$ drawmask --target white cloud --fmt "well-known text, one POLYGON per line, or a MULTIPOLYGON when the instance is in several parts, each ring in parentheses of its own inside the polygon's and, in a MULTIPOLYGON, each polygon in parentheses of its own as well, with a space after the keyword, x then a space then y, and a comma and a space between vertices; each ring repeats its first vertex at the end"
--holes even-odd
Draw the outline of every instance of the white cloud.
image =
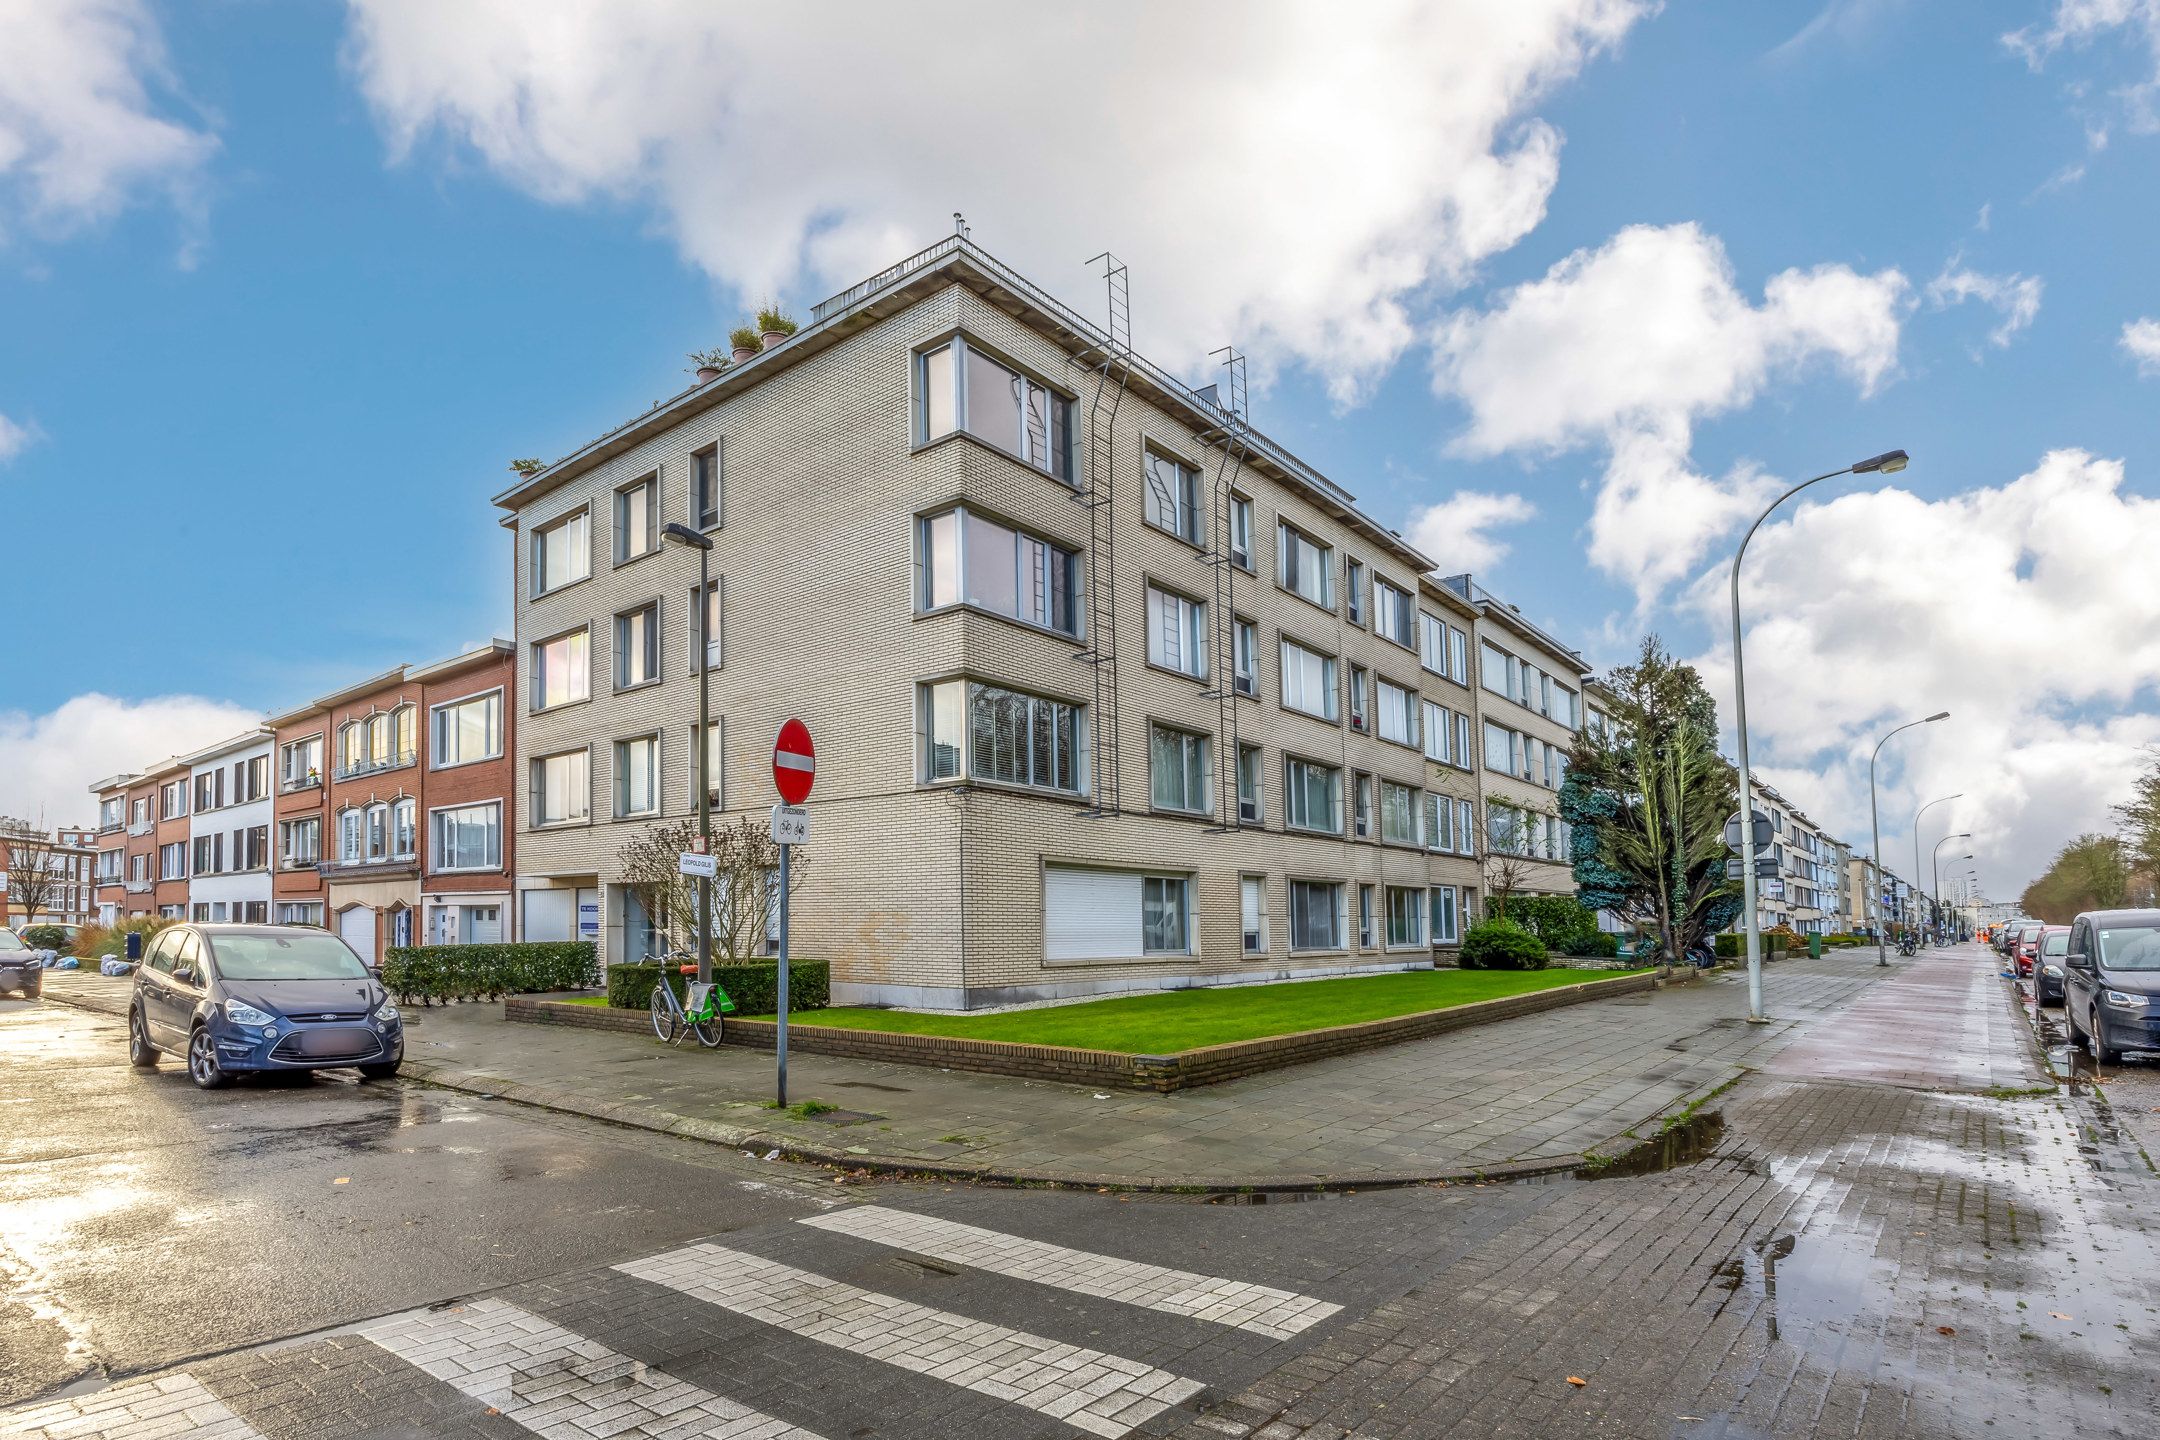
POLYGON ((1412 512, 1406 533, 1410 543, 1436 561, 1438 574, 1489 571, 1505 557, 1511 546, 1492 532, 1502 527, 1524 523, 1535 516, 1537 508, 1521 495, 1460 490, 1447 499, 1412 512))
POLYGON ((2124 352, 2133 360, 2142 376, 2160 379, 2160 321, 2152 318, 2141 318, 2124 324, 2119 343, 2124 352))
POLYGON ((514 185, 557 205, 605 199, 645 206, 687 259, 750 296, 849 283, 947 232, 949 211, 966 211, 986 247, 1068 293, 1081 293, 1082 261, 1107 247, 1131 265, 1136 341, 1175 365, 1195 366, 1224 341, 1311 362, 1343 403, 1357 398, 1416 337, 1415 307, 1452 288, 1539 223, 1556 178, 1561 135, 1529 110, 1655 8, 1654 0, 1395 0, 1346 12, 1283 1, 1047 10, 972 0, 886 7, 716 6, 701 0, 564 0, 539 21, 525 0, 351 0, 350 64, 398 157, 432 134, 469 149, 514 185))
POLYGON ((37 438, 37 433, 33 427, 16 422, 4 414, 0 414, 0 464, 12 459, 37 438))
POLYGON ((1633 585, 1643 603, 1692 570, 1707 546, 1759 503, 1774 482, 1746 464, 1717 479, 1696 472, 1689 455, 1695 421, 1749 404, 1771 378, 1821 362, 1845 373, 1863 394, 1872 393, 1894 367, 1909 284, 1895 269, 1866 276, 1840 264, 1788 270, 1770 278, 1759 306, 1739 291, 1722 244, 1693 224, 1626 228, 1598 249, 1577 251, 1535 280, 1503 293, 1490 310, 1451 315, 1435 329, 1435 389, 1465 403, 1471 421, 1454 448, 1479 457, 1515 450, 1553 454, 1586 446, 1603 447, 1609 458, 1591 523, 1592 563, 1633 585))
POLYGON ((205 747, 260 722, 262 714, 224 702, 193 696, 169 696, 131 701, 91 692, 78 696, 43 714, 0 709, 0 812, 55 824, 75 824, 94 818, 95 806, 87 785, 111 774, 205 747))
MULTIPOLYGON (((2004 34, 2002 42, 2038 72, 2059 49, 2085 48, 2100 40, 2121 37, 2129 47, 2143 51, 2131 59, 2140 76, 2114 90, 2131 130, 2142 132, 2160 131, 2160 112, 2154 104, 2160 97, 2160 0, 2056 0, 2050 23, 2004 34)), ((2087 123, 2088 145, 2095 150, 2105 147, 2107 131, 2104 123, 2087 123)))
POLYGON ((23 216, 37 229, 59 234, 109 217, 145 193, 161 193, 187 213, 197 209, 196 187, 217 142, 206 131, 157 113, 152 91, 170 89, 161 31, 141 0, 0 0, 0 159, 0 210, 23 216))
POLYGON ((1988 275, 1952 262, 1927 286, 1926 297, 1937 310, 1976 300, 1994 309, 2002 319, 1988 337, 1991 345, 2006 348, 2017 333, 2030 326, 2039 313, 2044 285, 2040 278, 2018 274, 1988 275))
MULTIPOLYGON (((2160 591, 2150 583, 2149 555, 2160 546, 2160 501, 2125 491, 2123 465, 2069 449, 2051 453, 2020 479, 1932 501, 1892 488, 1843 495, 1763 528, 1749 550, 1745 581, 1751 738, 1757 769, 1853 846, 1868 846, 1867 756, 1889 727, 1947 708, 1952 720, 1907 731, 1885 749, 1880 774, 1885 852, 1894 868, 1911 869, 1911 815, 1924 800, 1961 791, 1966 798, 1929 814, 1924 842, 1961 829, 1975 832, 1974 850, 1997 898, 2013 897, 2075 832, 2113 829, 2108 807, 2124 798, 2142 746, 2160 740, 2153 698, 2160 685, 2160 591)), ((1725 571, 1702 574, 1690 598, 1712 635, 1727 634, 1725 571)), ((1696 661, 1731 722, 1729 653, 1721 646, 1696 661)))

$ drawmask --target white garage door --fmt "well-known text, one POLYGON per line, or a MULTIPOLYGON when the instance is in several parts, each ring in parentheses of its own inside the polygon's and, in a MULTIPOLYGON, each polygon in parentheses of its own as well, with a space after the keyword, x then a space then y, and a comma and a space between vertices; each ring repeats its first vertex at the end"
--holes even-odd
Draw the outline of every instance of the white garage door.
POLYGON ((372 965, 376 962, 376 914, 370 907, 360 906, 341 912, 338 921, 338 932, 341 938, 354 949, 365 963, 372 965))
POLYGON ((522 936, 527 941, 567 941, 576 938, 574 901, 577 891, 566 890, 531 890, 523 892, 522 936))
POLYGON ((1141 957, 1143 953, 1141 877, 1134 873, 1054 865, 1046 867, 1044 882, 1044 917, 1045 959, 1070 960, 1141 957))
POLYGON ((466 909, 465 937, 468 943, 481 944, 499 943, 502 937, 501 912, 498 906, 473 906, 466 909))

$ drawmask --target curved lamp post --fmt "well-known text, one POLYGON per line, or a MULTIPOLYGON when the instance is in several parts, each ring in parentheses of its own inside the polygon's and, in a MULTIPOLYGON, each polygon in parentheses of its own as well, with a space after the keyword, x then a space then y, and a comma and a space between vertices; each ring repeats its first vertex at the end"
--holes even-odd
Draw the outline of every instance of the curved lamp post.
POLYGON ((1877 870, 1873 908, 1877 919, 1878 965, 1887 968, 1886 928, 1881 897, 1882 882, 1885 871, 1880 858, 1879 808, 1876 791, 1876 761, 1884 744, 1895 735, 1920 724, 1934 723, 1949 718, 1949 712, 1944 711, 1894 728, 1881 737, 1871 755, 1869 771, 1871 807, 1871 826, 1877 870))
POLYGON ((1749 1023, 1766 1024, 1762 1001, 1759 922, 1753 827, 1752 786, 1748 745, 1740 600, 1740 571, 1747 545, 1766 518, 1783 502, 1811 485, 1847 474, 1896 473, 1906 468, 1910 458, 1905 450, 1893 450, 1809 479, 1787 490, 1762 511, 1748 529, 1733 557, 1730 577, 1741 824, 1745 938, 1749 991, 1749 1023))
MULTIPOLYGON (((1920 868, 1920 819, 1928 809, 1952 799, 1961 798, 1962 792, 1932 800, 1923 805, 1916 811, 1914 821, 1915 881, 1920 868)), ((1941 898, 1938 892, 1935 898, 1939 904, 1941 898)))

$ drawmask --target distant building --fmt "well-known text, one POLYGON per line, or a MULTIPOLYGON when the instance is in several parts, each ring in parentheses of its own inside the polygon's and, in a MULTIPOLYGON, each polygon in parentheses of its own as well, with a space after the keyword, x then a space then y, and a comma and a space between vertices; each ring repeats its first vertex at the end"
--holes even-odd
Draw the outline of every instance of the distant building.
POLYGON ((30 823, 0 818, 0 922, 16 930, 38 923, 86 924, 96 918, 95 873, 97 861, 97 841, 93 831, 71 827, 48 831, 30 823))

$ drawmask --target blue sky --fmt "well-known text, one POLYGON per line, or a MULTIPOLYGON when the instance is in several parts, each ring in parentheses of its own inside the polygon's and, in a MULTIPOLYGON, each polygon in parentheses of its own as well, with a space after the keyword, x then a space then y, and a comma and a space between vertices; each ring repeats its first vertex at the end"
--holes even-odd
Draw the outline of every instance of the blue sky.
POLYGON ((1839 0, 1826 6, 1550 0, 1372 9, 1354 35, 1309 6, 1258 6, 1233 38, 1206 12, 1033 21, 953 0, 945 23, 848 25, 660 0, 620 5, 52 1, 15 20, 0 65, 0 511, 43 644, 9 641, 0 701, 0 809, 74 818, 87 781, 389 664, 446 655, 510 625, 509 554, 489 501, 513 455, 557 456, 680 386, 683 351, 714 342, 765 293, 802 308, 968 216, 976 239, 1088 310, 1100 301, 1082 261, 1107 246, 1129 258, 1141 346, 1193 372, 1226 340, 1253 353, 1256 421, 1418 536, 1611 664, 1652 628, 1727 688, 1714 571, 1744 512, 1786 482, 1894 445, 1916 457, 1891 496, 1856 496, 1767 529, 1750 558, 1750 596, 1775 620, 1748 651, 1761 767, 1810 810, 1865 844, 1864 751, 1885 722, 1947 706, 1959 716, 1892 772, 1895 805, 1965 789, 1989 888, 2012 893, 2069 833, 2101 824, 2146 744, 2160 659, 2124 647, 2160 610, 2137 545, 2153 538, 2160 329, 2142 369, 2125 328, 2160 314, 2150 237, 2160 231, 2160 0, 2130 0, 2098 26, 2048 0, 1839 0), (979 55, 952 55, 952 20, 982 36, 979 55), (1011 58, 1010 89, 975 62, 1011 58))

